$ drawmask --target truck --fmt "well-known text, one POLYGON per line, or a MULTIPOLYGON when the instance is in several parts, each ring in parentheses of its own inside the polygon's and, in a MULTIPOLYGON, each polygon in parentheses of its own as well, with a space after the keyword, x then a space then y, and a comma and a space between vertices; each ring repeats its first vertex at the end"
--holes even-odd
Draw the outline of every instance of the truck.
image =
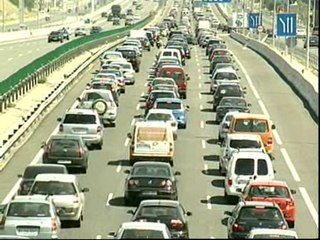
POLYGON ((210 30, 211 28, 211 24, 209 20, 199 20, 198 22, 197 29, 201 29, 210 30))
POLYGON ((120 19, 121 15, 121 7, 118 3, 117 5, 112 5, 111 10, 112 16, 115 17, 119 17, 120 19))

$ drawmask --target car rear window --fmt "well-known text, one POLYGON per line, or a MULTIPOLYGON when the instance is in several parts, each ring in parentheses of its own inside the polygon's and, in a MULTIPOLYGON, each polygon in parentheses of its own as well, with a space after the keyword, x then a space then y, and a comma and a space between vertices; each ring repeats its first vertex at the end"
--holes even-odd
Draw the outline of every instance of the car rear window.
POLYGON ((246 107, 246 101, 244 99, 238 98, 223 98, 220 103, 219 105, 224 106, 233 106, 242 107, 246 107))
POLYGON ((66 114, 66 115, 63 122, 65 124, 96 124, 97 122, 96 116, 92 114, 66 114))
POLYGON ((72 182, 68 182, 50 181, 36 181, 32 187, 31 192, 32 194, 51 195, 73 195, 77 193, 75 188, 72 182))
POLYGON ((158 109, 170 109, 174 110, 175 109, 181 109, 181 103, 173 102, 157 102, 156 107, 158 109))
POLYGON ((166 77, 174 79, 174 81, 178 81, 183 80, 184 75, 183 74, 181 71, 161 71, 160 76, 161 77, 166 77))
POLYGON ((121 239, 163 239, 164 237, 164 236, 162 232, 163 231, 157 230, 144 229, 140 227, 139 229, 128 229, 124 230, 122 234, 121 239))
POLYGON ((40 167, 28 167, 25 169, 23 177, 27 179, 34 179, 38 174, 45 173, 63 173, 61 174, 67 173, 65 167, 59 166, 42 166, 40 167))
POLYGON ((94 101, 99 99, 110 100, 109 97, 109 95, 107 94, 103 94, 101 91, 100 93, 94 92, 87 92, 89 93, 85 93, 84 97, 83 95, 83 100, 86 101, 94 101))
POLYGON ((151 113, 147 116, 146 120, 151 121, 168 121, 172 120, 171 116, 170 114, 158 113, 151 113))
POLYGON ((122 53, 123 57, 135 57, 136 55, 135 51, 131 50, 118 50, 122 53))
POLYGON ((178 208, 173 206, 154 206, 150 205, 152 206, 146 206, 142 207, 142 208, 137 215, 137 218, 146 216, 150 217, 154 217, 159 219, 164 218, 172 218, 181 219, 180 212, 178 208))
POLYGON ((159 98, 175 98, 175 94, 172 92, 153 92, 152 94, 152 98, 156 99, 159 98))
POLYGON ((75 151, 79 149, 79 141, 75 139, 52 139, 51 142, 50 147, 51 151, 55 151, 58 152, 62 151, 67 148, 67 149, 74 150, 76 150, 75 151))
POLYGON ((267 163, 265 159, 258 159, 258 167, 257 174, 260 175, 268 175, 268 167, 267 163))
POLYGON ((233 148, 241 148, 239 149, 246 148, 260 148, 261 146, 262 145, 258 142, 253 140, 241 139, 233 139, 231 140, 230 141, 230 147, 233 148))
POLYGON ((138 129, 137 141, 165 141, 167 138, 167 133, 166 128, 158 128, 154 127, 154 128, 147 127, 143 127, 138 129))
POLYGON ((236 75, 234 73, 224 72, 220 72, 222 73, 217 73, 214 78, 214 79, 219 80, 225 79, 236 80, 238 79, 236 75))
POLYGON ((235 174, 240 175, 253 175, 254 173, 254 160, 252 159, 237 159, 235 167, 235 174))
POLYGON ((254 132, 263 133, 268 132, 268 129, 267 120, 259 119, 237 119, 235 125, 235 131, 244 132, 254 132))
POLYGON ((30 202, 14 202, 10 204, 7 215, 9 217, 40 217, 38 218, 45 217, 50 217, 50 208, 49 204, 44 203, 30 202))
POLYGON ((239 214, 239 219, 244 220, 252 220, 259 219, 276 221, 282 219, 281 214, 281 213, 278 208, 274 207, 258 206, 245 206, 247 207, 242 207, 239 214))
POLYGON ((164 167, 154 166, 136 166, 138 167, 134 167, 132 174, 133 175, 145 175, 159 177, 168 177, 170 176, 170 172, 168 168, 164 167))
POLYGON ((253 186, 250 188, 249 195, 252 197, 259 197, 278 198, 290 198, 289 192, 287 188, 283 186, 266 186, 260 185, 262 186, 253 186))

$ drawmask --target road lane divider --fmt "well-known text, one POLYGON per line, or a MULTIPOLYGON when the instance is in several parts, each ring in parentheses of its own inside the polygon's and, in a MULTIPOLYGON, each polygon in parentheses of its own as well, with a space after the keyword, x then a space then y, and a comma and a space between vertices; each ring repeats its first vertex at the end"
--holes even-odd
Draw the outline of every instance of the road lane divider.
POLYGON ((133 118, 130 125, 133 126, 135 124, 136 120, 134 119, 133 118))
POLYGON ((110 201, 113 197, 113 193, 109 193, 107 199, 106 206, 110 206, 110 202, 109 204, 110 201))
POLYGON ((280 150, 287 165, 290 171, 292 176, 296 182, 300 182, 301 181, 299 176, 294 165, 291 160, 288 154, 288 153, 285 148, 281 148, 280 150))
POLYGON ((120 172, 122 167, 121 163, 120 162, 116 169, 116 172, 119 173, 120 172))
MULTIPOLYGON (((202 88, 202 86, 200 82, 198 85, 199 88, 202 88)), ((200 95, 202 94, 200 93, 199 93, 200 95)))
MULTIPOLYGON (((202 97, 202 94, 200 93, 198 93, 199 98, 201 101, 202 97)), ((199 87, 200 89, 201 87, 201 83, 199 87)))
POLYGON ((206 147, 206 145, 205 140, 201 140, 201 144, 203 149, 207 148, 206 147))
POLYGON ((203 110, 203 106, 204 105, 200 104, 200 110, 203 110))
POLYGON ((210 211, 212 208, 211 199, 210 195, 208 195, 206 197, 207 203, 207 207, 210 211))
POLYGON ((200 121, 200 128, 204 128, 204 121, 200 121))
POLYGON ((130 138, 126 138, 125 143, 124 141, 124 146, 127 147, 130 141, 130 138))
POLYGON ((136 106, 136 110, 139 110, 140 109, 140 105, 139 102, 136 106))
POLYGON ((304 200, 311 215, 315 223, 317 228, 318 228, 318 225, 319 217, 318 213, 311 200, 307 191, 304 187, 299 187, 299 190, 304 200))
POLYGON ((97 239, 102 239, 102 236, 100 235, 98 235, 94 238, 97 239))

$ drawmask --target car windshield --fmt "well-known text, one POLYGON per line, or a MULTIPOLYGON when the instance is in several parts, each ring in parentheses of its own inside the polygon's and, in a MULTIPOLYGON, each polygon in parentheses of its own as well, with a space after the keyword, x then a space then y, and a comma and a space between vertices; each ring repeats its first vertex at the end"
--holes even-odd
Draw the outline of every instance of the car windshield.
POLYGON ((157 102, 157 109, 181 109, 181 103, 177 102, 157 102))
POLYGON ((244 99, 238 98, 223 98, 220 103, 219 105, 224 106, 243 107, 246 107, 246 101, 244 99))
POLYGON ((263 133, 268 132, 268 129, 267 120, 259 119, 237 119, 235 125, 235 131, 240 132, 254 132, 263 133))
POLYGON ((121 239, 163 239, 164 237, 163 233, 159 230, 155 230, 139 228, 140 229, 127 229, 123 230, 123 232, 121 236, 121 239))
POLYGON ((152 94, 152 98, 154 99, 161 98, 175 98, 175 94, 172 92, 153 92, 152 94))
POLYGON ((133 50, 118 50, 122 53, 123 57, 135 57, 136 55, 135 51, 133 50))
POLYGON ((147 127, 143 127, 145 128, 140 128, 138 129, 137 138, 137 142, 146 141, 165 141, 167 138, 167 134, 166 128, 160 128, 152 127, 154 128, 147 127))
POLYGON ((237 159, 235 167, 235 174, 240 175, 253 175, 254 173, 254 160, 252 159, 237 159))
POLYGON ((227 79, 232 80, 236 80, 238 79, 236 74, 228 72, 219 72, 221 73, 217 73, 214 77, 214 79, 218 80, 227 79))
POLYGON ((283 186, 253 186, 250 188, 249 195, 252 197, 259 197, 278 198, 290 198, 289 192, 287 188, 283 186))
POLYGON ((178 208, 173 206, 162 206, 160 205, 156 206, 148 205, 150 206, 145 206, 140 209, 136 216, 137 219, 151 218, 152 219, 171 218, 174 219, 181 219, 180 212, 178 208))
POLYGON ((65 124, 96 124, 96 116, 92 114, 66 114, 66 115, 63 122, 65 124))
POLYGON ((47 168, 44 164, 44 166, 38 167, 28 167, 26 168, 24 173, 23 178, 30 179, 34 179, 38 174, 45 173, 66 173, 65 168, 58 166, 55 167, 51 166, 47 166, 47 168))
POLYGON ((31 189, 31 194, 51 195, 73 195, 77 193, 75 188, 72 182, 68 182, 50 181, 38 181, 36 182, 35 182, 31 189))
POLYGON ((132 173, 133 176, 138 175, 143 175, 159 177, 170 177, 170 171, 167 167, 159 166, 152 166, 148 165, 150 166, 137 166, 133 168, 132 173))
POLYGON ((158 113, 149 113, 146 118, 147 121, 168 121, 172 120, 172 118, 170 114, 158 113))
POLYGON ((174 79, 174 81, 178 81, 183 80, 183 73, 180 71, 161 71, 159 78, 160 77, 166 77, 174 79))
POLYGON ((76 151, 80 148, 79 143, 79 141, 75 139, 52 139, 50 143, 50 151, 53 152, 63 152, 65 148, 66 149, 70 149, 76 151))
POLYGON ((51 217, 49 204, 45 203, 31 202, 14 202, 12 203, 11 203, 8 210, 7 217, 40 217, 38 218, 45 217, 51 217))
POLYGON ((226 96, 241 96, 241 92, 242 94, 240 87, 237 85, 229 85, 231 86, 225 85, 220 85, 222 86, 218 87, 217 94, 221 96, 221 97, 226 96))
POLYGON ((261 206, 263 207, 257 206, 245 206, 247 207, 242 207, 239 214, 239 220, 262 220, 277 221, 282 220, 281 212, 276 208, 274 207, 269 207, 261 206))
POLYGON ((234 139, 230 140, 230 147, 233 148, 241 148, 239 149, 246 148, 261 148, 261 144, 258 142, 254 140, 240 139, 234 139))

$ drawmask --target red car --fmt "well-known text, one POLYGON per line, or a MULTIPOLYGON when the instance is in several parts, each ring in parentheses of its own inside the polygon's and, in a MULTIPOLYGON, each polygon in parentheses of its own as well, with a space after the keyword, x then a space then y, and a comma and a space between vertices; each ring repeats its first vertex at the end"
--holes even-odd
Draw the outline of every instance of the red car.
POLYGON ((286 220, 290 228, 294 228, 295 220, 296 204, 292 194, 295 194, 297 192, 294 190, 289 188, 286 182, 273 180, 274 181, 254 181, 248 184, 245 188, 243 192, 242 199, 245 201, 267 201, 272 202, 278 204, 283 213, 286 220))

